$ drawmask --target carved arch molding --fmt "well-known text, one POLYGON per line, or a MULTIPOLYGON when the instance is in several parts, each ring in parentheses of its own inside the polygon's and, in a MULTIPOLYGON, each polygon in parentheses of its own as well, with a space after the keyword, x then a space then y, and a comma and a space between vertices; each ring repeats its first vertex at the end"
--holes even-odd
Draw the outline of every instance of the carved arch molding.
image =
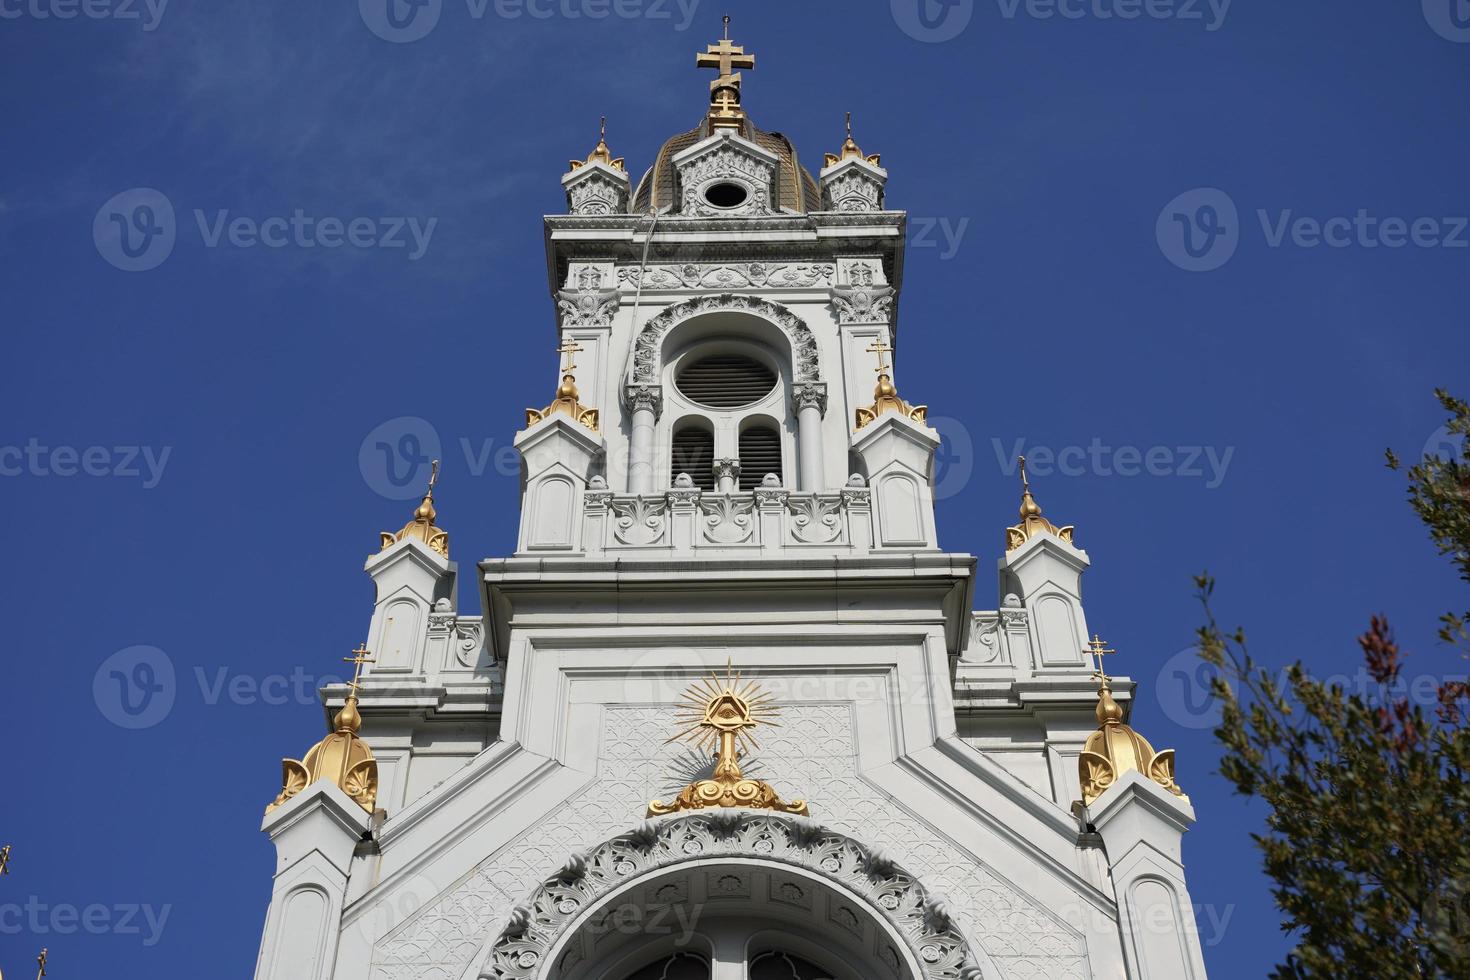
POLYGON ((725 312, 747 313, 771 322, 779 328, 790 343, 796 383, 820 381, 818 349, 814 334, 801 318, 782 305, 753 296, 727 293, 699 296, 670 306, 652 318, 641 328, 635 342, 632 385, 657 385, 662 361, 662 342, 665 335, 672 327, 690 318, 708 313, 725 312))
POLYGON ((480 980, 530 980, 548 975, 548 959, 560 939, 582 919, 585 911, 644 876, 662 874, 683 864, 735 857, 797 867, 865 901, 870 914, 881 916, 906 945, 926 980, 983 980, 987 975, 977 963, 988 962, 982 951, 978 958, 953 921, 943 900, 927 892, 921 883, 881 852, 805 818, 735 810, 716 810, 708 813, 644 822, 633 830, 573 857, 514 911, 480 967, 480 980))

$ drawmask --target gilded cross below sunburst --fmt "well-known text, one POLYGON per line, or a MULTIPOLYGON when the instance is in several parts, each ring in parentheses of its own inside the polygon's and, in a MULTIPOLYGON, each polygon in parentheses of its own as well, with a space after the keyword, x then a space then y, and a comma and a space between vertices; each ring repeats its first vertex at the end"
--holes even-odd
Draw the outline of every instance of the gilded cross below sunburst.
POLYGON ((717 759, 712 779, 698 781, 685 788, 669 805, 653 799, 647 812, 650 817, 685 811, 721 807, 735 807, 772 810, 808 816, 808 807, 803 799, 785 803, 766 782, 744 778, 738 759, 748 751, 760 748, 751 731, 762 725, 778 727, 775 717, 780 713, 773 696, 753 681, 746 680, 728 664, 723 678, 716 672, 695 682, 683 695, 683 702, 677 710, 676 732, 668 742, 686 740, 707 752, 716 751, 717 759))

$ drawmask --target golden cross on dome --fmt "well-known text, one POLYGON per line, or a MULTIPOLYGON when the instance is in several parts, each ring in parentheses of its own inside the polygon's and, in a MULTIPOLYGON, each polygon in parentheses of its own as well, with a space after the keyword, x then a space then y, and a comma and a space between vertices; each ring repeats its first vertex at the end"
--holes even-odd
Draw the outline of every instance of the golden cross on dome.
POLYGON ((9 865, 11 850, 11 845, 7 844, 0 848, 0 875, 9 875, 9 865))
MULTIPOLYGON (((563 345, 558 348, 557 352, 564 359, 568 359, 572 355, 585 351, 575 340, 568 339, 563 345)), ((569 374, 575 371, 576 367, 576 363, 567 363, 560 369, 563 375, 569 374)))
MULTIPOLYGON (((354 676, 349 686, 354 698, 360 687, 360 674, 364 664, 376 662, 375 658, 370 656, 364 644, 360 644, 351 657, 343 658, 344 662, 355 664, 354 676)), ((437 474, 437 460, 435 470, 437 474)))
POLYGON ((872 345, 866 348, 867 352, 878 354, 879 364, 876 370, 879 374, 889 373, 890 368, 885 362, 885 354, 891 353, 894 349, 892 346, 885 343, 880 339, 875 339, 872 345))
POLYGON ((1093 639, 1084 651, 1092 656, 1095 668, 1094 677, 1106 684, 1110 679, 1104 670, 1103 657, 1117 653, 1115 649, 1107 648, 1104 641, 1102 641, 1099 634, 1095 633, 1093 639))
POLYGON ((751 69, 755 68, 755 56, 744 51, 743 46, 733 44, 729 37, 730 16, 726 15, 723 20, 724 26, 724 38, 717 44, 709 44, 705 53, 697 53, 697 66, 701 68, 716 68, 721 74, 711 85, 712 90, 725 86, 739 87, 740 76, 732 72, 734 68, 751 69))

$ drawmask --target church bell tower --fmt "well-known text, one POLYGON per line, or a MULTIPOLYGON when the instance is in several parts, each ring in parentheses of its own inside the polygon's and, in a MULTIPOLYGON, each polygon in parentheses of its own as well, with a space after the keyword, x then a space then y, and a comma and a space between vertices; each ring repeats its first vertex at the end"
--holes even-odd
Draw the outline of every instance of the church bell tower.
MULTIPOLYGON (((1104 671, 1108 649, 1084 618, 1080 580, 1091 564, 1074 531, 1045 517, 1023 469, 1018 523, 967 542, 986 558, 941 546, 933 493, 937 432, 927 424, 922 379, 896 372, 907 216, 887 202, 888 171, 856 139, 896 123, 849 115, 815 175, 786 136, 755 125, 743 87, 757 57, 725 34, 695 57, 713 75, 698 124, 665 140, 636 184, 603 125, 594 148, 561 177, 567 212, 544 218, 554 329, 546 332, 546 401, 528 407, 514 443, 523 464, 516 552, 477 564, 479 615, 459 609, 458 574, 430 485, 419 508, 366 562, 378 594, 368 633, 353 653, 354 683, 323 689, 329 731, 321 744, 284 764, 282 789, 263 820, 279 856, 256 980, 1067 980, 1205 977, 1179 848, 1195 814, 1175 777, 1174 758, 1126 725, 1134 684, 1104 671)), ((906 344, 937 343, 935 325, 909 324, 906 344)))

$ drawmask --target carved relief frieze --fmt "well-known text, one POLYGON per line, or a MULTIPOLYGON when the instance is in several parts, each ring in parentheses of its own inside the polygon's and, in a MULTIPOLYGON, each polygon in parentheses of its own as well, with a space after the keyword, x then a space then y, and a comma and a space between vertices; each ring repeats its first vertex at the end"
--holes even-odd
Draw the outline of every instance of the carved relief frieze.
POLYGON ((748 263, 661 265, 641 270, 637 267, 625 266, 618 270, 618 283, 650 290, 687 289, 788 288, 808 288, 829 285, 835 274, 835 265, 831 263, 787 263, 773 264, 754 262, 748 263))
POLYGON ((662 339, 669 329, 686 319, 707 313, 728 311, 749 313, 774 323, 783 331, 791 344, 797 382, 818 381, 820 377, 818 347, 814 333, 800 318, 783 306, 754 296, 726 293, 695 297, 670 306, 649 320, 641 330, 635 343, 632 384, 657 384, 661 365, 662 339))

